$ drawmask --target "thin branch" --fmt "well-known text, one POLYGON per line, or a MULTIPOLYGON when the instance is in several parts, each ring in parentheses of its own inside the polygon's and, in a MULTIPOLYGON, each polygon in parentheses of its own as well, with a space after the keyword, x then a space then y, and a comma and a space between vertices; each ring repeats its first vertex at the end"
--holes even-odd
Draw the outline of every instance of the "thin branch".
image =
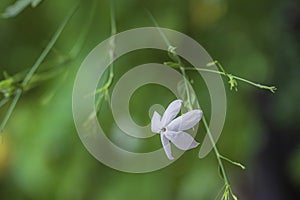
MULTIPOLYGON (((225 76, 230 80, 232 78, 249 84, 259 88, 261 89, 265 89, 271 91, 273 94, 278 89, 274 86, 270 86, 264 85, 257 83, 251 81, 244 78, 242 78, 238 76, 227 73, 223 68, 222 66, 221 70, 223 71, 209 70, 211 69, 198 68, 188 67, 184 69, 188 71, 201 71, 206 72, 213 73, 225 76)), ((220 63, 217 61, 213 61, 218 63, 220 63)))
POLYGON ((230 159, 222 155, 220 155, 220 158, 227 161, 227 162, 231 162, 230 163, 239 167, 242 169, 245 169, 245 166, 240 163, 233 161, 230 159))

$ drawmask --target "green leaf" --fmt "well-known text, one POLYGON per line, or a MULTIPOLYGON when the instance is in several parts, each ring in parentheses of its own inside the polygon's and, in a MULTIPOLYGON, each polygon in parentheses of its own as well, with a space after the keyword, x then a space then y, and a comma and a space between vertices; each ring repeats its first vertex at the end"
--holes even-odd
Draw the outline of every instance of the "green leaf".
POLYGON ((20 13, 28 6, 31 5, 32 7, 36 7, 42 0, 17 0, 15 3, 7 7, 5 11, 2 14, 2 18, 9 18, 17 16, 20 13))

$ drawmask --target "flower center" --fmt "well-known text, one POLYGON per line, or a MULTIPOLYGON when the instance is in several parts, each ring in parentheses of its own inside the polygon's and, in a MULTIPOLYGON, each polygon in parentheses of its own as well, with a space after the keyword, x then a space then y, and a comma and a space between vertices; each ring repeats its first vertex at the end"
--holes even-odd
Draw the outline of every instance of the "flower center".
POLYGON ((164 132, 166 131, 166 128, 164 128, 160 129, 164 132))

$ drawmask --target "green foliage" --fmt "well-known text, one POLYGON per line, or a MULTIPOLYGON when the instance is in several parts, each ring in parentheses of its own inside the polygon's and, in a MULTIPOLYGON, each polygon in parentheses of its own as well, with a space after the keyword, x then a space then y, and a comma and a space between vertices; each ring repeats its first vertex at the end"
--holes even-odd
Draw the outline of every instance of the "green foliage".
MULTIPOLYGON (((55 80, 34 91, 30 92, 20 101, 20 105, 7 125, 1 140, 8 150, 0 152, 0 163, 1 199, 101 199, 105 200, 114 199, 187 199, 191 200, 202 199, 214 199, 218 191, 222 187, 218 199, 237 199, 232 193, 229 185, 223 183, 224 176, 221 167, 217 166, 223 179, 218 179, 216 159, 213 153, 203 160, 195 160, 196 151, 186 154, 172 165, 165 169, 144 175, 120 173, 101 164, 88 154, 77 137, 74 127, 71 112, 71 93, 74 77, 70 77, 62 83, 58 82, 59 76, 55 76, 55 80), (54 87, 56 92, 47 105, 40 105, 42 99, 51 93, 54 87), (3 154, 8 154, 11 162, 7 161, 3 162, 3 154), (8 162, 9 167, 1 168, 8 162)), ((188 31, 209 50, 211 54, 220 59, 228 71, 251 77, 262 82, 271 79, 274 68, 272 55, 267 52, 265 43, 255 44, 250 53, 260 53, 269 65, 258 66, 254 61, 255 57, 245 61, 250 52, 243 50, 254 41, 266 41, 264 37, 258 34, 262 27, 275 27, 274 36, 278 28, 278 23, 270 23, 265 9, 258 10, 254 16, 252 11, 253 7, 247 7, 252 3, 266 8, 275 16, 277 12, 273 9, 280 6, 274 4, 270 5, 257 0, 246 5, 235 2, 218 1, 231 9, 221 19, 223 23, 210 24, 211 30, 201 27, 201 31, 191 24, 177 19, 184 19, 193 12, 198 12, 197 7, 187 8, 185 0, 173 5, 163 1, 151 1, 151 7, 155 12, 163 26, 183 31, 188 31), (247 43, 236 42, 242 36, 247 43), (236 50, 232 49, 236 44, 236 50)), ((247 165, 252 167, 255 153, 263 146, 262 142, 264 137, 263 132, 267 127, 261 120, 260 113, 253 102, 253 98, 249 98, 250 87, 244 87, 238 95, 230 92, 228 104, 229 110, 227 123, 224 129, 224 135, 217 145, 225 152, 230 153, 230 158, 247 160, 247 165)), ((27 70, 21 73, 14 73, 20 70, 20 66, 26 66, 22 58, 32 55, 26 48, 34 48, 38 52, 41 48, 40 41, 29 43, 25 37, 17 40, 20 36, 19 32, 36 37, 41 29, 47 33, 52 33, 53 25, 41 26, 31 25, 31 17, 21 22, 26 25, 22 28, 18 22, 11 21, 1 24, 1 42, 2 50, 12 54, 19 49, 10 42, 15 40, 26 47, 21 57, 15 57, 21 61, 12 66, 8 61, 12 58, 7 57, 5 53, 1 54, 2 66, 9 66, 9 74, 5 74, 0 82, 0 93, 10 97, 0 100, 0 107, 14 96, 26 74, 27 70), (8 38, 10 43, 4 43, 8 38), (21 41, 27 41, 25 46, 21 41)), ((82 51, 83 57, 98 42, 109 35, 103 27, 109 27, 108 20, 104 18, 103 22, 94 22, 92 31, 87 35, 89 31, 84 20, 84 24, 78 22, 72 23, 78 33, 86 32, 76 44, 80 43, 71 54, 71 58, 81 59, 77 52, 82 51), (82 44, 86 44, 86 48, 82 48, 82 44)), ((118 1, 117 14, 118 24, 121 30, 142 25, 151 25, 143 12, 139 13, 136 8, 140 5, 139 0, 129 1, 118 1)), ((278 116, 282 116, 282 112, 289 114, 296 111, 291 102, 290 93, 297 96, 297 78, 289 77, 284 81, 289 82, 294 81, 293 86, 281 91, 278 95, 286 91, 278 103, 278 116), (284 108, 290 105, 291 111, 284 108)), ((50 12, 54 13, 59 12, 57 16, 62 16, 69 7, 70 2, 55 0, 52 4, 62 6, 60 10, 54 10, 55 6, 51 7, 44 6, 45 12, 41 12, 36 16, 36 21, 45 24, 43 18, 50 12)), ((107 86, 99 95, 101 101, 109 101, 109 90, 114 80, 121 76, 117 64, 112 78, 109 82, 109 74, 105 83, 99 87, 107 86)), ((242 87, 247 81, 231 74, 231 80, 227 73, 221 74, 232 89, 236 89, 234 80, 242 87)), ((243 187, 248 183, 240 175, 236 178, 235 168, 230 168, 230 173, 235 190, 239 193, 239 182, 243 180, 243 187)), ((299 182, 299 153, 290 166, 290 173, 299 182)), ((69 49, 68 43, 74 43, 74 37, 61 38, 57 46, 61 49, 69 49)), ((188 67, 183 68, 171 58, 171 62, 163 63, 182 72, 193 70, 188 67)), ((185 84, 191 82, 191 78, 186 78, 187 82, 183 81, 178 85, 178 90, 187 102, 187 93, 184 92, 185 84)), ((99 7, 93 6, 99 15, 108 16, 108 6, 103 1, 103 6, 99 7)), ((45 77, 40 71, 34 73, 29 82, 29 86, 35 79, 39 85, 45 77)), ((276 88, 250 82, 249 84, 274 92, 276 88)), ((242 167, 239 163, 218 155, 224 161, 242 167)), ((105 108, 101 110, 102 118, 108 118, 109 112, 105 108)), ((155 93, 156 99, 165 101, 166 95, 155 93)), ((75 74, 78 63, 70 65, 71 73, 75 74)), ((294 121, 290 116, 285 119, 279 121, 283 124, 294 121)), ((79 17, 85 18, 92 13, 90 7, 86 6, 90 10, 79 17)), ((202 91, 200 85, 192 84, 195 91, 202 91)), ((289 44, 285 43, 285 52, 292 52, 289 44)), ((266 42, 270 45, 278 45, 278 41, 272 42, 268 38, 266 42)), ((214 15, 214 9, 201 8, 209 11, 209 16, 214 15)), ((1 117, 6 115, 5 106, 0 113, 1 117)), ((57 21, 51 18, 48 24, 57 24, 57 21)), ((251 176, 251 170, 241 172, 251 176)), ((131 63, 122 61, 122 67, 131 63)), ((286 66, 282 65, 282 71, 286 70, 286 66)), ((220 71, 207 73, 224 73, 220 71)), ((70 30, 65 31, 73 36, 70 30)), ((199 24, 196 20, 192 24, 199 24)), ((269 32, 264 29, 264 34, 269 32)), ((147 114, 144 120, 148 120, 147 114)))
POLYGON ((11 104, 3 120, 0 125, 0 133, 2 132, 14 109, 23 92, 22 88, 25 88, 36 72, 37 70, 41 65, 44 60, 51 50, 67 24, 77 9, 77 8, 79 4, 78 2, 71 10, 62 22, 55 33, 54 34, 44 50, 42 52, 38 58, 30 69, 26 74, 24 78, 21 83, 21 88, 15 91, 15 95, 11 104))

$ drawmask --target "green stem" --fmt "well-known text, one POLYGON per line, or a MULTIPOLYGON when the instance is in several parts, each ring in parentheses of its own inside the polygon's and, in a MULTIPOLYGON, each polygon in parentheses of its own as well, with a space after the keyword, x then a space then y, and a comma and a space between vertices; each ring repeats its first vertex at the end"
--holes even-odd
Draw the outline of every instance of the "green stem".
POLYGON ((268 90, 272 92, 273 93, 275 92, 276 88, 275 86, 270 86, 262 85, 240 77, 230 74, 229 74, 222 70, 223 71, 209 70, 211 69, 198 68, 194 68, 188 67, 190 68, 185 68, 185 70, 196 71, 200 71, 212 73, 219 74, 227 77, 230 78, 230 76, 235 79, 249 84, 259 88, 268 90))
POLYGON ((115 10, 114 1, 112 0, 111 3, 111 35, 112 37, 110 43, 110 58, 111 62, 109 76, 108 80, 106 86, 107 84, 107 89, 111 86, 114 76, 114 66, 113 62, 115 54, 115 40, 114 35, 116 34, 117 30, 116 25, 115 14, 115 10))
MULTIPOLYGON (((209 128, 205 117, 203 113, 202 118, 202 120, 205 128, 212 144, 213 145, 213 149, 215 153, 217 160, 219 166, 224 180, 225 189, 227 187, 230 191, 232 193, 229 181, 224 167, 223 163, 221 159, 224 156, 221 156, 219 152, 209 128)), ((186 89, 187 94, 189 103, 189 110, 192 110, 192 106, 189 97, 189 91, 190 90, 186 89)), ((185 81, 187 78, 186 77, 185 69, 184 67, 180 65, 180 70, 185 73, 182 73, 185 81)), ((185 82, 186 88, 188 87, 186 82, 185 82)))
POLYGON ((76 43, 71 50, 69 54, 71 58, 75 58, 80 52, 87 38, 87 36, 88 34, 93 21, 93 19, 96 13, 97 6, 98 0, 94 0, 91 6, 91 11, 89 12, 89 16, 87 17, 87 21, 84 25, 81 30, 82 30, 81 34, 80 34, 79 38, 76 43))
POLYGON ((76 5, 63 21, 46 47, 39 57, 30 70, 25 77, 22 83, 23 88, 28 82, 36 71, 40 65, 44 60, 56 42, 58 38, 61 34, 64 28, 73 15, 77 9, 78 8, 78 4, 76 4, 76 5))
POLYGON ((229 183, 224 167, 223 163, 221 159, 221 156, 216 145, 209 128, 205 117, 203 114, 202 119, 203 123, 208 135, 213 146, 213 149, 215 153, 217 160, 223 176, 225 184, 228 184, 229 186, 229 183))
POLYGON ((220 158, 229 162, 232 163, 232 164, 237 166, 243 169, 245 169, 245 166, 237 162, 233 161, 230 159, 222 155, 220 155, 220 158))
MULTIPOLYGON (((80 52, 75 50, 81 50, 84 43, 82 42, 84 37, 86 37, 86 31, 85 31, 83 32, 82 32, 78 40, 74 46, 73 47, 68 56, 66 55, 61 56, 61 60, 60 58, 58 62, 53 62, 49 64, 44 62, 40 64, 39 68, 41 68, 40 72, 39 73, 35 73, 33 74, 28 82, 25 87, 19 86, 19 89, 23 89, 23 92, 32 89, 32 81, 36 84, 40 83, 46 80, 53 78, 55 74, 58 74, 57 70, 53 72, 51 70, 60 66, 66 66, 76 58, 79 53, 80 52), (47 73, 46 76, 41 73, 47 73), (49 77, 49 71, 51 73, 49 77)), ((25 69, 24 71, 19 72, 16 74, 1 81, 0 84, 0 89, 1 87, 5 88, 14 87, 13 84, 18 84, 23 81, 29 70, 25 69)), ((12 96, 17 94, 17 90, 18 88, 14 88, 14 93, 7 98, 2 99, 0 102, 0 108, 6 104, 10 99, 12 96)), ((92 21, 91 20, 93 15, 90 15, 87 21, 88 22, 92 21)), ((85 26, 86 29, 89 30, 88 26, 85 26)), ((52 52, 53 50, 56 47, 52 47, 52 52)), ((91 24, 89 23, 85 23, 89 25, 91 24)), ((61 71, 61 68, 58 69, 59 70, 61 71)), ((61 52, 57 52, 55 53, 59 53, 61 52)), ((97 0, 94 1, 97 2, 97 0)))
MULTIPOLYGON (((171 46, 169 41, 165 35, 160 29, 157 22, 156 21, 150 12, 149 14, 152 20, 158 29, 159 32, 168 46, 168 52, 172 60, 173 59, 177 63, 182 74, 184 78, 184 81, 187 94, 188 102, 189 106, 188 106, 190 110, 192 109, 192 105, 190 101, 190 96, 188 87, 187 82, 188 79, 186 74, 185 71, 186 69, 181 61, 181 59, 175 51, 176 47, 171 46)), ((211 133, 206 121, 206 120, 203 114, 202 118, 205 128, 213 146, 214 151, 220 168, 223 176, 224 177, 225 187, 226 189, 224 190, 229 190, 231 194, 232 197, 235 198, 235 196, 232 191, 227 177, 226 172, 223 165, 219 152, 217 148, 214 140, 211 133)))
POLYGON ((113 62, 115 54, 115 40, 114 35, 115 35, 117 31, 116 26, 115 14, 114 5, 114 1, 112 0, 111 3, 111 39, 109 42, 110 46, 109 53, 109 58, 111 62, 109 69, 109 73, 108 78, 105 84, 100 88, 96 90, 95 94, 101 93, 97 100, 96 105, 97 110, 101 109, 100 108, 99 106, 101 101, 104 96, 103 94, 103 92, 106 96, 108 91, 113 82, 114 76, 114 66, 113 62))
MULTIPOLYGON (((222 158, 226 158, 220 154, 215 142, 211 133, 205 117, 203 113, 202 118, 203 123, 208 135, 212 145, 213 145, 213 149, 217 159, 218 164, 220 168, 224 182, 225 190, 224 194, 222 195, 226 198, 229 198, 229 196, 228 192, 226 192, 227 189, 233 198, 236 198, 230 186, 229 180, 226 173, 222 160, 222 158)), ((180 66, 180 70, 184 72, 185 73, 182 73, 184 77, 184 80, 188 79, 186 77, 185 68, 178 63, 180 66)), ((189 110, 192 110, 192 106, 189 97, 189 91, 190 90, 186 89, 189 103, 189 110)), ((188 87, 186 82, 185 81, 186 88, 188 87)))
POLYGON ((187 92, 187 98, 189 109, 190 110, 192 110, 192 105, 190 97, 188 82, 184 67, 181 65, 180 66, 180 70, 183 75, 184 80, 185 88, 187 92))
MULTIPOLYGON (((33 75, 39 67, 46 57, 56 42, 58 38, 61 34, 66 25, 76 11, 78 7, 80 1, 77 2, 77 3, 63 21, 55 33, 46 47, 42 52, 41 54, 32 67, 26 75, 21 84, 22 88, 23 86, 23 89, 30 80, 33 75)), ((0 133, 2 132, 10 117, 16 105, 22 94, 22 89, 17 89, 16 94, 5 116, 0 126, 0 133)))
POLYGON ((154 24, 157 28, 164 41, 168 47, 171 47, 171 45, 167 37, 166 36, 159 27, 158 23, 157 22, 154 17, 149 10, 146 10, 150 18, 154 24))
POLYGON ((275 91, 276 90, 277 90, 275 86, 270 86, 262 85, 258 83, 255 83, 246 79, 236 76, 232 75, 232 77, 236 79, 252 85, 259 88, 264 89, 270 90, 273 94, 275 91))

